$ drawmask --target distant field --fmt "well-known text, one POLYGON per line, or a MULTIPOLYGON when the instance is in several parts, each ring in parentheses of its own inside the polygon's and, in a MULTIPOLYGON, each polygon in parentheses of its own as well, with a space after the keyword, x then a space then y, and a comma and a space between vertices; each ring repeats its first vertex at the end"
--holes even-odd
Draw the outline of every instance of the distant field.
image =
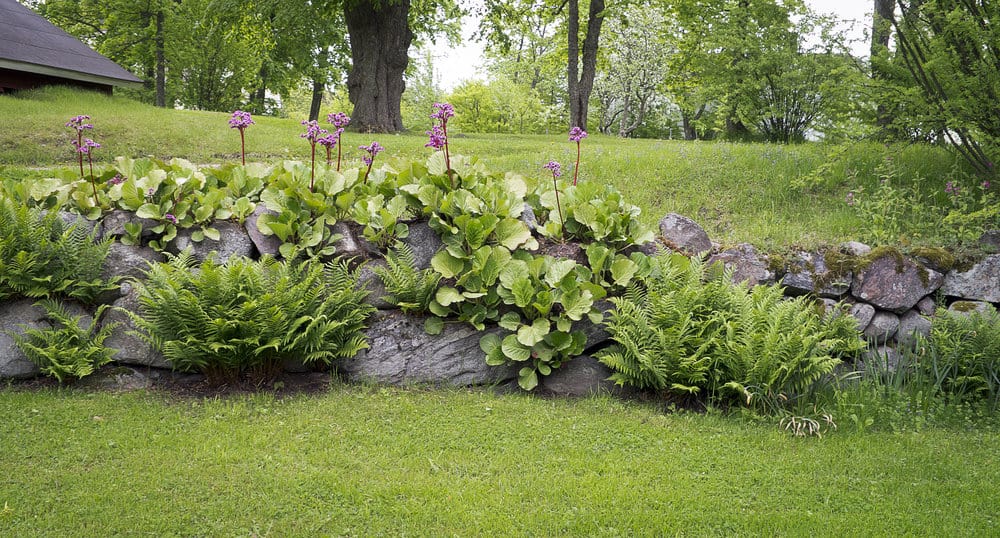
MULTIPOLYGON (((872 170, 887 156, 893 156, 904 181, 918 182, 927 193, 941 193, 948 173, 962 164, 942 148, 924 146, 892 147, 863 142, 838 147, 817 143, 786 146, 778 145, 620 139, 593 134, 583 142, 582 180, 613 183, 631 202, 643 208, 644 220, 652 226, 668 211, 688 215, 701 223, 715 240, 727 245, 747 241, 771 250, 795 245, 808 247, 857 238, 865 225, 843 201, 848 189, 864 186, 870 191, 877 181, 872 170)), ((123 98, 58 89, 16 97, 0 96, 0 175, 25 176, 25 167, 47 167, 73 164, 71 132, 62 125, 73 115, 90 114, 96 127, 91 136, 103 145, 96 154, 98 161, 109 162, 117 155, 185 158, 200 163, 216 163, 238 159, 239 135, 227 126, 227 113, 159 109, 123 98)), ((563 133, 548 135, 471 134, 453 133, 452 152, 478 156, 492 169, 513 171, 537 178, 544 177, 541 165, 554 158, 571 170, 576 148, 563 133)), ((298 120, 261 117, 247 132, 248 159, 269 162, 284 159, 308 159, 308 144, 298 137, 303 130, 298 120)), ((346 158, 357 160, 361 156, 356 146, 378 140, 390 155, 422 158, 429 154, 423 133, 430 125, 411 126, 413 133, 397 135, 345 134, 346 158)))

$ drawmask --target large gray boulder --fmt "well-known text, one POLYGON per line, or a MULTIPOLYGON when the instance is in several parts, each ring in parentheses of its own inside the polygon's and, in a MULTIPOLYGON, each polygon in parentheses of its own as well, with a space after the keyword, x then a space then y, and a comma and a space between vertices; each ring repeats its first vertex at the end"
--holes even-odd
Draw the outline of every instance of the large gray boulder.
POLYGON ((375 271, 377 269, 387 269, 388 265, 383 259, 369 261, 359 269, 357 284, 358 289, 364 289, 369 292, 364 301, 369 304, 380 310, 393 310, 398 308, 384 299, 388 294, 385 284, 375 271))
MULTIPOLYGON (((47 318, 45 309, 35 305, 36 299, 18 299, 4 303, 0 303, 0 378, 29 378, 38 375, 40 371, 38 367, 28 359, 16 346, 14 338, 9 332, 23 335, 27 329, 45 329, 53 326, 47 318)), ((88 329, 93 322, 93 318, 87 310, 79 304, 71 302, 62 302, 63 306, 70 317, 82 316, 81 326, 88 329)))
POLYGON ((894 337, 899 327, 899 317, 894 313, 882 311, 878 311, 872 318, 870 323, 863 332, 864 336, 869 340, 883 345, 894 337))
POLYGON ((190 248, 194 257, 199 260, 205 260, 214 253, 216 263, 222 264, 234 257, 252 258, 256 247, 244 227, 231 221, 216 221, 211 225, 221 233, 218 241, 208 238, 198 242, 192 240, 192 234, 198 229, 192 228, 178 230, 177 235, 168 245, 167 250, 175 254, 190 248))
POLYGON ((845 274, 833 274, 828 268, 824 257, 821 253, 801 252, 790 263, 781 281, 787 293, 794 295, 813 294, 826 298, 839 298, 845 295, 850 289, 853 275, 849 271, 845 274))
POLYGON ((944 276, 938 272, 927 268, 908 258, 891 254, 877 258, 866 268, 859 271, 855 276, 851 291, 856 298, 869 303, 880 309, 902 314, 914 307, 921 299, 940 288, 944 280, 944 276))
POLYGON ((503 328, 495 327, 480 332, 464 323, 447 323, 440 335, 427 335, 423 329, 424 318, 402 314, 399 310, 377 313, 366 333, 370 348, 349 359, 342 360, 335 364, 348 381, 371 381, 393 385, 420 383, 461 386, 498 384, 516 378, 518 369, 516 365, 493 367, 487 365, 479 343, 482 336, 491 332, 503 338, 508 334, 503 328))
POLYGON ((425 269, 431 267, 431 260, 436 253, 443 247, 443 243, 437 233, 430 227, 426 221, 419 221, 408 224, 409 233, 406 238, 400 240, 412 250, 414 257, 415 265, 417 269, 425 269))
POLYGON ((282 241, 275 235, 266 235, 258 228, 258 221, 263 214, 277 215, 277 212, 267 209, 263 203, 259 203, 256 207, 253 213, 246 218, 244 222, 244 228, 259 255, 267 255, 273 257, 278 257, 282 241))
POLYGON ((112 304, 115 308, 107 310, 103 317, 102 323, 121 323, 104 342, 105 347, 116 350, 112 358, 117 363, 168 369, 172 366, 158 350, 154 348, 141 338, 131 333, 137 329, 130 316, 120 310, 122 309, 138 313, 139 309, 138 291, 129 282, 122 284, 123 296, 112 304))
POLYGON ((990 303, 978 301, 955 301, 949 305, 948 310, 949 312, 969 315, 973 313, 978 313, 982 315, 989 315, 995 311, 995 307, 990 303))
POLYGON ((949 296, 977 301, 1000 302, 1000 254, 994 254, 987 257, 965 272, 950 271, 944 279, 944 283, 941 288, 942 293, 949 296))
POLYGON ((910 348, 914 347, 919 337, 929 337, 931 330, 931 321, 916 310, 910 310, 900 316, 898 329, 895 336, 896 341, 900 346, 910 348))
POLYGON ((868 304, 864 303, 857 303, 850 308, 850 313, 857 321, 859 331, 865 331, 874 317, 875 313, 875 308, 868 304))
POLYGON ((767 257, 759 254, 753 245, 747 243, 743 243, 714 255, 708 259, 708 265, 721 264, 726 268, 733 271, 732 276, 733 282, 740 283, 744 282, 749 286, 774 284, 776 280, 776 275, 774 271, 770 270, 767 257))
POLYGON ((164 261, 164 255, 148 247, 136 245, 124 245, 116 241, 110 245, 101 278, 109 279, 115 276, 138 278, 142 278, 152 263, 164 261))
POLYGON ((152 228, 158 225, 155 220, 137 217, 134 212, 118 209, 111 211, 102 218, 102 225, 103 237, 119 237, 127 235, 125 224, 142 224, 141 238, 148 238, 153 236, 152 228))
POLYGON ((21 299, 0 304, 0 349, 0 378, 30 378, 39 374, 39 368, 25 357, 23 353, 17 348, 14 338, 7 331, 23 335, 25 329, 42 329, 50 326, 46 320, 44 309, 32 305, 36 301, 32 299, 21 299))
POLYGON ((594 358, 588 355, 582 355, 562 364, 559 368, 552 371, 550 375, 541 377, 541 387, 544 391, 557 396, 581 397, 599 394, 627 395, 638 394, 636 390, 620 386, 608 379, 613 373, 611 369, 594 358))
POLYGON ((361 243, 359 242, 350 226, 345 222, 337 222, 331 228, 331 232, 340 237, 334 244, 335 250, 335 256, 347 258, 364 258, 366 255, 361 243))
POLYGON ((694 255, 712 251, 712 243, 708 235, 703 228, 690 218, 674 213, 670 213, 660 220, 659 225, 660 232, 667 245, 675 249, 690 255, 694 255))

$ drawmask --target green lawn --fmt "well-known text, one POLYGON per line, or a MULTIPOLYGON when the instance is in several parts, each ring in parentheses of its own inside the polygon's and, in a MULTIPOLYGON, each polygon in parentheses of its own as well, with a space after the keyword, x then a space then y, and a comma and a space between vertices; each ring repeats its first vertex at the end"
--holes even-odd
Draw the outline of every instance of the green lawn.
POLYGON ((142 392, 123 394, 44 390, 39 392, 0 391, 0 536, 107 536, 120 534, 165 536, 476 535, 638 535, 643 536, 737 534, 856 536, 895 535, 982 536, 1000 533, 996 507, 1000 501, 1000 436, 994 432, 966 432, 932 429, 906 434, 834 432, 822 439, 792 437, 772 426, 712 415, 666 413, 650 404, 624 403, 604 398, 568 401, 470 391, 426 391, 335 386, 329 393, 280 400, 268 395, 219 399, 180 399, 142 392))
MULTIPOLYGON (((669 211, 693 217, 708 230, 713 239, 727 245, 749 241, 770 251, 795 246, 811 247, 859 238, 866 225, 844 201, 847 191, 862 185, 870 192, 876 183, 875 166, 889 155, 895 159, 904 182, 917 182, 927 193, 941 193, 950 172, 961 167, 955 156, 940 148, 924 146, 892 147, 863 142, 840 146, 819 144, 783 145, 645 140, 625 140, 593 134, 583 142, 580 180, 613 183, 631 203, 643 208, 643 219, 652 226, 669 211)), ((96 129, 88 134, 103 144, 94 157, 108 163, 116 156, 182 157, 198 163, 217 163, 239 159, 239 135, 227 125, 228 113, 164 110, 122 98, 58 89, 18 97, 0 96, 0 176, 31 176, 25 167, 71 166, 75 159, 70 142, 73 133, 63 125, 72 115, 91 114, 96 129)), ((514 171, 539 180, 547 176, 541 166, 550 160, 559 160, 570 174, 577 150, 563 132, 547 135, 455 134, 450 141, 452 152, 480 157, 494 171, 514 171)), ((256 117, 257 124, 246 130, 249 160, 272 162, 283 159, 309 159, 309 145, 298 136, 304 130, 296 119, 256 117)), ((388 149, 386 155, 425 158, 429 153, 423 133, 430 125, 414 126, 409 134, 387 135, 344 134, 345 158, 356 164, 362 155, 357 146, 377 140, 388 149)))

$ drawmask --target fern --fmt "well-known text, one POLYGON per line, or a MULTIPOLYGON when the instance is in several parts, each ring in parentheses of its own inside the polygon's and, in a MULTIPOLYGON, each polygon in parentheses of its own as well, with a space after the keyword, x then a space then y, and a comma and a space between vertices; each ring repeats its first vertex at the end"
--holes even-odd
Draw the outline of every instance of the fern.
POLYGON ((843 315, 821 316, 805 298, 785 300, 780 288, 759 286, 751 290, 732 283, 729 273, 711 274, 700 259, 689 260, 676 256, 659 256, 653 260, 653 271, 641 286, 633 286, 620 298, 612 299, 616 307, 605 324, 616 344, 599 354, 598 358, 615 372, 611 378, 618 383, 667 392, 698 395, 714 405, 743 403, 765 412, 775 412, 807 393, 840 362, 839 357, 855 354, 864 346, 850 318, 843 315))
POLYGON ((373 308, 363 302, 366 292, 355 289, 356 274, 351 272, 345 262, 322 265, 317 262, 277 262, 268 256, 257 262, 237 258, 222 266, 209 259, 197 266, 188 251, 165 262, 151 266, 144 282, 138 282, 140 313, 129 313, 140 330, 139 335, 162 352, 177 370, 199 370, 214 381, 232 380, 246 372, 265 380, 276 375, 285 359, 298 359, 304 362, 329 364, 333 359, 351 357, 367 346, 362 331, 373 308))
POLYGON ((433 269, 418 270, 416 266, 412 250, 408 245, 400 243, 395 249, 390 249, 385 256, 387 267, 376 267, 375 271, 385 285, 389 295, 382 299, 398 307, 404 312, 411 313, 419 313, 426 312, 436 292, 442 275, 433 269))
POLYGON ((82 315, 70 316, 63 304, 53 299, 46 299, 34 304, 45 308, 48 318, 54 324, 51 328, 37 329, 26 329, 24 334, 11 333, 17 347, 24 353, 27 358, 38 366, 43 374, 54 377, 63 384, 89 375, 98 368, 110 362, 115 350, 106 347, 102 344, 118 324, 109 322, 98 328, 97 322, 107 305, 99 306, 93 319, 88 326, 84 326, 82 315))
POLYGON ((19 296, 34 298, 44 298, 60 295, 90 303, 103 291, 114 289, 118 280, 106 281, 102 278, 102 268, 110 247, 111 239, 97 240, 94 232, 87 233, 79 223, 67 226, 55 211, 43 214, 36 209, 14 203, 5 197, 0 202, 0 297, 19 296))
POLYGON ((917 367, 932 381, 934 390, 960 401, 985 401, 994 409, 1000 407, 1000 313, 991 308, 987 313, 976 312, 966 313, 943 310, 939 311, 928 338, 919 345, 927 350, 926 355, 919 358, 917 367))

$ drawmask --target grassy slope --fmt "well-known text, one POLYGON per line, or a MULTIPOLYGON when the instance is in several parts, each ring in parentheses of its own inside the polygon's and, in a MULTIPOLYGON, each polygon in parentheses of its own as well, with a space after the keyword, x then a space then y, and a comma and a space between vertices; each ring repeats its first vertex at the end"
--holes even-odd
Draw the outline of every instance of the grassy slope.
MULTIPOLYGON (((891 151, 878 144, 861 143, 839 148, 814 144, 792 146, 619 139, 594 135, 583 142, 582 180, 614 183, 631 202, 643 208, 645 221, 653 226, 666 212, 677 212, 697 219, 715 239, 725 244, 748 241, 771 250, 791 245, 811 246, 857 238, 864 224, 843 202, 847 190, 862 185, 871 190, 876 180, 872 170, 891 151), (816 179, 809 188, 791 186, 808 176, 816 179)), ((0 174, 4 164, 20 167, 72 165, 74 157, 69 144, 72 134, 63 125, 68 118, 81 113, 92 115, 96 128, 91 135, 104 145, 96 155, 106 163, 116 155, 170 157, 177 156, 204 163, 238 159, 239 136, 227 126, 228 113, 162 110, 125 99, 65 90, 49 90, 20 97, 0 96, 0 174)), ((520 136, 487 134, 457 135, 451 139, 452 152, 481 157, 493 170, 508 170, 543 179, 542 163, 557 159, 571 172, 576 150, 564 134, 520 136)), ((247 131, 247 149, 250 160, 308 159, 308 145, 298 137, 303 129, 296 120, 262 117, 247 131)), ((954 157, 937 148, 913 147, 891 150, 904 178, 925 177, 928 192, 940 191, 950 170, 957 165, 954 157)), ((414 133, 402 135, 345 134, 345 155, 356 162, 361 155, 356 146, 377 139, 391 155, 418 158, 428 155, 422 131, 430 126, 414 126, 414 133)), ((7 175, 24 172, 7 168, 7 175)))
POLYGON ((264 395, 223 400, 165 401, 155 395, 60 392, 0 392, 0 536, 209 535, 436 535, 702 535, 719 534, 814 535, 988 535, 1000 532, 996 514, 999 446, 997 433, 961 433, 938 430, 902 434, 838 432, 821 440, 792 438, 772 426, 751 424, 713 416, 662 413, 649 406, 607 400, 549 401, 523 396, 497 396, 485 393, 335 387, 329 394, 280 400, 264 395))

